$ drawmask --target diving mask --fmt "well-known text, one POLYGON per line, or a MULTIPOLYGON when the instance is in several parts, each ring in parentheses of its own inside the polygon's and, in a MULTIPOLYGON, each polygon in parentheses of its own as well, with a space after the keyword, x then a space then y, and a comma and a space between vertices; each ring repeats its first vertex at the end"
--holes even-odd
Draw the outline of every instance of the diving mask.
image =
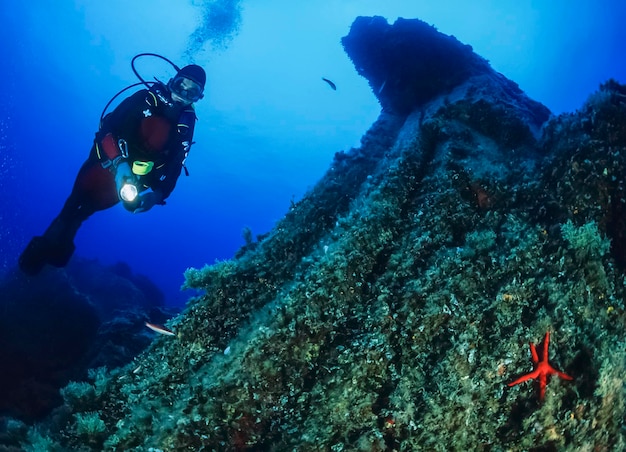
POLYGON ((177 76, 169 82, 168 86, 172 96, 172 100, 188 104, 196 102, 203 97, 203 88, 196 82, 184 76, 177 76))

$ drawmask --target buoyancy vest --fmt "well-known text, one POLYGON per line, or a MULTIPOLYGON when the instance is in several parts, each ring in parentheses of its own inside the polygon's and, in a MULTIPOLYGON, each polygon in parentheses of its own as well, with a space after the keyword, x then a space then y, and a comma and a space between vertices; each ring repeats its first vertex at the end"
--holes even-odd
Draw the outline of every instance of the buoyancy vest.
MULTIPOLYGON (((146 109, 142 111, 143 116, 136 137, 141 143, 141 151, 131 144, 140 154, 135 153, 135 160, 131 164, 136 171, 136 175, 145 175, 151 171, 156 159, 162 162, 159 166, 165 163, 161 154, 168 144, 174 147, 175 156, 170 155, 166 160, 181 162, 186 174, 189 174, 184 163, 190 148, 194 125, 197 118, 193 106, 180 107, 172 102, 166 87, 160 82, 156 82, 150 87, 145 97, 146 109), (172 130, 176 126, 177 138, 172 138, 172 130)), ((111 163, 116 163, 121 157, 125 158, 129 155, 123 156, 118 154, 118 146, 110 146, 109 152, 101 152, 100 148, 96 145, 97 155, 103 167, 116 167, 111 163), (109 155, 113 151, 116 155, 109 155)))

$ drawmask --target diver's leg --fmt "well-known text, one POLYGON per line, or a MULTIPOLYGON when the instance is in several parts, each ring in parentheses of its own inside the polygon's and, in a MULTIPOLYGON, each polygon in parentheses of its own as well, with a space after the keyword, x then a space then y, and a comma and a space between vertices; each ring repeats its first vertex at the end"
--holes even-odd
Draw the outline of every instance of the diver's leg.
POLYGON ((89 159, 81 168, 77 177, 72 191, 59 215, 52 222, 42 236, 34 237, 19 258, 20 268, 26 273, 32 275, 38 274, 46 263, 58 267, 64 267, 69 261, 75 249, 74 238, 83 221, 90 217, 95 211, 107 209, 118 202, 113 175, 96 161, 89 159))
POLYGON ((83 221, 87 219, 94 211, 87 208, 80 201, 80 194, 73 191, 67 200, 60 214, 54 219, 41 237, 41 239, 47 243, 46 263, 58 267, 63 267, 67 265, 75 249, 74 240, 75 236, 83 221))

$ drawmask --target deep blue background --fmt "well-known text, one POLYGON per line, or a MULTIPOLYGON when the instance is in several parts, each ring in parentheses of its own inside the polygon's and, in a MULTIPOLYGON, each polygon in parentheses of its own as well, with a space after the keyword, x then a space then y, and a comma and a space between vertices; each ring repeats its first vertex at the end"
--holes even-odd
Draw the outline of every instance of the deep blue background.
MULTIPOLYGON (((140 215, 132 215, 119 206, 94 215, 77 234, 77 255, 111 264, 121 260, 158 282, 171 304, 183 304, 186 296, 178 292, 184 270, 231 257, 243 243, 241 232, 247 226, 256 234, 266 233, 287 210, 291 200, 299 200, 327 169, 334 153, 358 145, 359 139, 378 115, 379 107, 365 80, 359 78, 339 43, 356 16, 379 14, 392 22, 398 17, 418 17, 465 42, 529 94, 558 114, 579 108, 591 92, 610 76, 625 84, 626 80, 624 53, 626 15, 623 1, 566 0, 518 2, 487 1, 415 1, 321 0, 317 2, 272 1, 243 2, 239 31, 221 48, 190 46, 190 35, 202 25, 202 13, 209 1, 142 1, 36 0, 28 2, 2 2, 0 8, 2 52, 0 123, 0 250, 4 272, 13 267, 19 253, 33 235, 41 234, 57 214, 71 188, 76 172, 88 154, 103 106, 119 90, 136 80, 130 68, 130 59, 139 52, 159 52, 182 66, 193 61, 205 67, 208 74, 207 96, 197 106, 199 121, 188 165, 191 177, 182 176, 167 205, 140 215), (333 92, 320 78, 332 79, 339 88, 333 92)), ((169 79, 172 71, 159 60, 143 59, 138 65, 145 78, 169 79)))

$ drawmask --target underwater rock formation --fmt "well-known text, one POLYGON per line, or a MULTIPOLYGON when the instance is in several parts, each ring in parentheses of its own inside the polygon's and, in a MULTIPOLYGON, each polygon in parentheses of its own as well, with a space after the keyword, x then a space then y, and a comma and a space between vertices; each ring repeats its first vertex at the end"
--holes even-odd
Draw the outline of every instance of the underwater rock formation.
POLYGON ((475 102, 479 101, 512 108, 515 117, 526 122, 533 132, 537 131, 549 116, 549 110, 544 106, 527 98, 517 84, 493 70, 485 60, 473 52, 471 46, 462 44, 454 37, 441 34, 432 26, 420 20, 399 19, 391 26, 383 17, 360 17, 355 20, 348 35, 341 40, 358 73, 368 80, 370 86, 385 110, 404 116, 431 103, 430 109, 438 109, 442 100, 449 103, 465 100, 475 102))
POLYGON ((400 20, 390 27, 382 18, 358 18, 343 43, 357 70, 367 78, 384 109, 356 149, 338 153, 322 180, 261 240, 229 261, 186 272, 186 286, 202 291, 170 325, 177 337, 161 337, 130 366, 94 376, 91 384, 74 384, 63 391, 65 403, 55 418, 30 430, 18 423, 7 424, 5 437, 26 448, 44 444, 48 449, 145 451, 250 450, 619 450, 624 448, 626 317, 623 261, 626 163, 626 87, 609 80, 577 112, 554 117, 462 44, 418 20, 400 20), (533 384, 506 385, 532 369, 527 342, 537 343, 551 331, 550 361, 575 380, 550 380, 542 403, 533 384))
POLYGON ((41 418, 63 402, 58 390, 72 379, 86 378, 88 369, 104 366, 118 367, 126 364, 150 344, 152 336, 145 328, 145 321, 159 322, 171 316, 174 311, 164 312, 162 293, 147 278, 132 274, 124 263, 108 268, 94 261, 74 259, 65 270, 48 269, 34 281, 17 270, 4 277, 0 285, 0 362, 4 363, 0 378, 0 415, 12 415, 28 421, 41 418))

